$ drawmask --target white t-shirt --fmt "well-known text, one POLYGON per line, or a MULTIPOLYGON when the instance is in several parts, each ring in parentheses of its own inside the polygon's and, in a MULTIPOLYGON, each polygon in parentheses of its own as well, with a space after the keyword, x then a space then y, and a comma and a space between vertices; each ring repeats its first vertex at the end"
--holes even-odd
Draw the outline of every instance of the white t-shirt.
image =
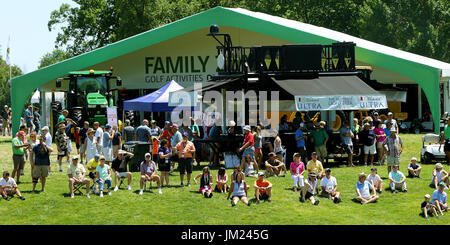
POLYGON ((98 145, 101 146, 103 146, 103 131, 101 127, 98 127, 96 131, 94 137, 96 142, 97 138, 98 136, 99 138, 98 145))
POLYGON ((52 143, 52 137, 50 133, 47 133, 45 136, 46 140, 45 144, 50 147, 51 147, 52 143))
POLYGON ((320 186, 323 187, 328 191, 332 191, 337 186, 337 182, 335 177, 331 176, 330 175, 330 179, 329 179, 325 176, 324 176, 321 181, 321 182, 320 186))
POLYGON ((13 187, 16 183, 14 179, 10 177, 9 177, 7 182, 4 178, 1 178, 0 182, 0 186, 11 186, 13 187))
POLYGON ((307 177, 306 182, 310 184, 309 185, 307 189, 307 191, 311 193, 311 194, 315 194, 315 190, 316 190, 318 184, 318 180, 316 178, 314 182, 313 182, 308 178, 307 177))
POLYGON ((367 176, 367 181, 368 181, 372 184, 376 186, 380 180, 381 181, 382 181, 379 175, 377 173, 374 177, 372 174, 369 174, 368 178, 367 176))

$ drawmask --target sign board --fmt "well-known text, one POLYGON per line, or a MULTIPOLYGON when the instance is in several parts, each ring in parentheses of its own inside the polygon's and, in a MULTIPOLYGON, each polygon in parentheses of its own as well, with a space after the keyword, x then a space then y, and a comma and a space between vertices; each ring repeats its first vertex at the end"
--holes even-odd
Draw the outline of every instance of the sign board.
POLYGON ((115 106, 111 107, 107 107, 107 121, 109 125, 114 126, 118 126, 117 111, 117 107, 115 106))
POLYGON ((296 106, 297 111, 315 111, 338 110, 342 110, 381 109, 387 108, 387 104, 385 95, 335 95, 333 96, 295 96, 296 106))

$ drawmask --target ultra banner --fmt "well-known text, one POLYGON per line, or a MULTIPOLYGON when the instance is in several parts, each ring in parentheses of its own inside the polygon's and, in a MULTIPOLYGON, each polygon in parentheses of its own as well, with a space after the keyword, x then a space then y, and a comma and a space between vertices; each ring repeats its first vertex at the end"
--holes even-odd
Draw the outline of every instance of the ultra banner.
POLYGON ((297 111, 311 111, 334 110, 352 110, 369 109, 382 109, 387 108, 387 103, 385 95, 337 95, 333 96, 295 96, 296 106, 297 111))

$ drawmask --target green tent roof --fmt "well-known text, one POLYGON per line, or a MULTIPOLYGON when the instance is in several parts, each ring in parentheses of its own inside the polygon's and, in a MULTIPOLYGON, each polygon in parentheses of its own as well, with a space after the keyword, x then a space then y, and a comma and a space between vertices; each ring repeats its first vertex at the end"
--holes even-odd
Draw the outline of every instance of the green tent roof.
MULTIPOLYGON (((15 133, 18 128, 22 109, 27 98, 21 95, 31 94, 35 89, 52 80, 65 75, 70 71, 76 71, 138 50, 199 29, 207 28, 212 24, 223 26, 229 26, 248 30, 279 38, 293 43, 304 44, 310 43, 327 44, 337 41, 353 41, 357 44, 355 54, 358 61, 377 66, 399 73, 410 78, 418 83, 423 89, 428 99, 435 125, 439 125, 440 110, 439 95, 439 77, 444 76, 450 76, 450 64, 391 48, 341 33, 324 28, 261 13, 253 12, 243 9, 234 9, 218 7, 185 18, 131 37, 92 51, 44 68, 17 77, 12 80, 12 91, 13 129, 15 133)), ((440 127, 436 127, 436 133, 440 127)))

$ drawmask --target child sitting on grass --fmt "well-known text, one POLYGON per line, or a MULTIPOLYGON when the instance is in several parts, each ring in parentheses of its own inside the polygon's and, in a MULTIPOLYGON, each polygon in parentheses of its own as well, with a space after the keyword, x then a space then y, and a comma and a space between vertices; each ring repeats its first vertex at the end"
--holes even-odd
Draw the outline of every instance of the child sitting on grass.
POLYGON ((428 214, 432 214, 433 213, 435 217, 439 218, 440 220, 440 216, 437 213, 435 207, 430 201, 430 195, 428 194, 424 195, 425 201, 421 203, 421 215, 423 215, 427 220, 429 219, 428 214))

